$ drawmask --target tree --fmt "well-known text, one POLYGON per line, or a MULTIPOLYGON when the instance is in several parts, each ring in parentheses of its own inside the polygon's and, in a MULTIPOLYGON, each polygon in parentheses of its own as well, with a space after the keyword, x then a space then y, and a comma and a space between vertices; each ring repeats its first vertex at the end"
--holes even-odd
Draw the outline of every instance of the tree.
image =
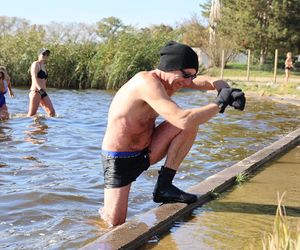
MULTIPOLYGON (((221 61, 222 49, 225 53, 225 64, 231 58, 236 55, 236 47, 232 41, 232 40, 219 33, 215 30, 216 34, 215 38, 213 43, 210 43, 210 27, 204 26, 199 18, 195 14, 189 19, 184 21, 179 28, 181 35, 181 40, 185 43, 191 45, 189 46, 198 47, 209 57, 210 61, 210 66, 221 66, 221 61)), ((209 18, 210 4, 199 5, 206 10, 201 14, 207 19, 209 18)))
POLYGON ((129 27, 127 26, 125 26, 120 19, 119 19, 115 17, 109 17, 101 19, 101 21, 97 22, 97 32, 101 39, 107 40, 114 37, 119 33, 129 27))
POLYGON ((23 31, 29 29, 30 25, 29 21, 25 19, 16 17, 14 17, 0 16, 0 32, 1 36, 9 35, 13 35, 21 31, 23 31))
POLYGON ((285 48, 290 47, 299 49, 300 36, 299 33, 300 29, 299 22, 300 1, 296 0, 223 0, 222 3, 221 14, 222 16, 219 23, 219 33, 225 37, 230 37, 231 41, 237 44, 242 49, 252 49, 259 58, 260 65, 264 64, 269 52, 273 52, 276 48, 281 47, 285 48))

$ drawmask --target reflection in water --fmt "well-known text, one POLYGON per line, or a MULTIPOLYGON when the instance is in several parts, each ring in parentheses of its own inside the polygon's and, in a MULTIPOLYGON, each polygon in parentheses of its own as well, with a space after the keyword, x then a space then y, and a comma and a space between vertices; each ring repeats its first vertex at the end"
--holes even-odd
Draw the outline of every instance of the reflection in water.
MULTIPOLYGON (((103 193, 104 183, 100 157, 100 146, 106 125, 108 108, 113 96, 113 92, 93 90, 75 91, 52 89, 48 90, 57 109, 58 117, 48 118, 38 115, 36 120, 26 117, 24 103, 28 102, 28 91, 16 89, 17 98, 9 100, 11 119, 0 123, 0 132, 5 141, 0 141, 0 249, 77 249, 100 236, 107 229, 100 219, 98 210, 103 204, 103 193)), ((229 108, 227 113, 215 117, 211 122, 201 125, 194 145, 174 179, 180 188, 185 189, 196 184, 205 178, 229 166, 269 144, 281 136, 295 129, 299 123, 299 108, 258 99, 249 99, 245 112, 239 112, 229 108)), ((128 218, 158 206, 152 200, 152 193, 160 166, 160 162, 141 175, 133 184, 129 199, 128 218)), ((174 99, 183 107, 188 108, 199 107, 213 99, 215 95, 209 93, 188 92, 175 95, 174 99)), ((154 219, 150 216, 145 218, 145 223, 150 226, 154 219)), ((175 238, 172 244, 172 249, 176 249, 178 242, 175 238)), ((247 200, 241 201, 226 201, 246 204, 247 200)), ((261 203, 269 206, 274 203, 261 203)), ((291 208, 296 205, 286 204, 291 208)), ((225 214, 236 214, 230 211, 225 214)), ((249 213, 243 213, 244 218, 249 213)), ((255 204, 262 204, 256 200, 255 204)), ((188 238, 183 231, 184 238, 188 238)))
POLYGON ((46 118, 42 116, 35 116, 33 119, 34 123, 28 126, 28 130, 24 131, 24 132, 26 135, 24 139, 26 140, 24 141, 30 142, 33 144, 44 144, 47 140, 47 134, 48 126, 45 124, 46 118))
POLYGON ((296 229, 300 224, 300 184, 299 180, 300 172, 300 145, 282 157, 267 166, 267 168, 261 170, 247 182, 233 188, 218 199, 210 202, 202 207, 195 210, 190 220, 178 221, 175 226, 171 229, 169 234, 164 237, 157 244, 149 243, 140 249, 262 249, 262 240, 265 234, 271 232, 272 230, 277 207, 277 193, 287 192, 282 203, 285 207, 292 234, 296 234, 296 229))
POLYGON ((11 141, 12 140, 11 133, 11 128, 3 125, 1 121, 0 122, 0 143, 3 142, 11 141))

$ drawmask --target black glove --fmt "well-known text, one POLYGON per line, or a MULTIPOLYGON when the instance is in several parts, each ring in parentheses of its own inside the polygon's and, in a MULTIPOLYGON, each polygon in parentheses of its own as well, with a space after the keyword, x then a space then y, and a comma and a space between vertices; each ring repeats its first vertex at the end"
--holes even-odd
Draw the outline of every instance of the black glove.
POLYGON ((241 89, 239 89, 233 88, 232 91, 231 95, 233 99, 232 104, 229 104, 236 109, 243 111, 245 107, 246 101, 245 95, 244 92, 243 93, 241 89))
POLYGON ((47 96, 46 90, 45 92, 43 89, 40 89, 38 92, 41 96, 42 99, 47 96))
POLYGON ((225 109, 228 105, 231 105, 233 101, 232 92, 232 88, 228 87, 224 88, 222 88, 218 90, 218 95, 215 100, 214 103, 215 103, 219 106, 220 110, 219 113, 224 113, 225 109))

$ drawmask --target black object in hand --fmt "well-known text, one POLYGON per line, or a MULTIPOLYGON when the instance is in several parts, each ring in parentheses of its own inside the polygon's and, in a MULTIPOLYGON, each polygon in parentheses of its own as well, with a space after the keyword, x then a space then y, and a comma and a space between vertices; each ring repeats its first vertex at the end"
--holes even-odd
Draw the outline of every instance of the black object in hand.
POLYGON ((239 110, 244 110, 244 109, 246 102, 245 94, 243 93, 241 89, 226 87, 227 88, 223 88, 218 91, 218 95, 216 98, 215 102, 220 108, 220 113, 224 113, 225 110, 228 105, 229 105, 239 110))
POLYGON ((246 102, 246 98, 244 93, 241 89, 233 88, 232 91, 231 95, 233 99, 232 103, 230 105, 236 109, 243 111, 245 107, 246 102))

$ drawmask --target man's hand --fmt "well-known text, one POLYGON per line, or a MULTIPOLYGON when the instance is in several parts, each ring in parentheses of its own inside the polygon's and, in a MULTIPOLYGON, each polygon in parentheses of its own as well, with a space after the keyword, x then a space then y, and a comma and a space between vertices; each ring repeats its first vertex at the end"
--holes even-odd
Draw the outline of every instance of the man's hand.
POLYGON ((219 112, 223 114, 225 110, 228 105, 229 105, 235 108, 235 109, 244 110, 246 99, 244 94, 241 89, 226 87, 224 88, 219 89, 218 94, 214 103, 215 103, 219 106, 220 110, 219 112))
POLYGON ((226 87, 218 90, 218 95, 215 100, 214 103, 215 103, 219 106, 220 110, 219 113, 224 113, 225 110, 228 105, 232 104, 232 97, 231 95, 232 89, 228 87, 227 89, 226 87))

